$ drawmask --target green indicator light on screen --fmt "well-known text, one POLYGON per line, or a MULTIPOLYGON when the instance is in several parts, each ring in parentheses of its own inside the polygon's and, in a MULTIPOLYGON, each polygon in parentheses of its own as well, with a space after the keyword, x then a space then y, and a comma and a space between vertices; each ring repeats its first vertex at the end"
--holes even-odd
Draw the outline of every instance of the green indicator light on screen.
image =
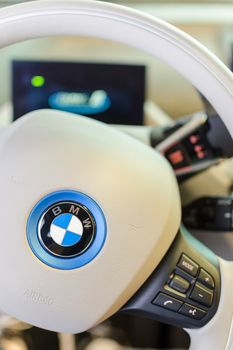
POLYGON ((33 76, 31 80, 31 83, 33 87, 38 87, 36 88, 42 87, 45 83, 45 78, 43 76, 39 76, 40 75, 36 76, 33 76))

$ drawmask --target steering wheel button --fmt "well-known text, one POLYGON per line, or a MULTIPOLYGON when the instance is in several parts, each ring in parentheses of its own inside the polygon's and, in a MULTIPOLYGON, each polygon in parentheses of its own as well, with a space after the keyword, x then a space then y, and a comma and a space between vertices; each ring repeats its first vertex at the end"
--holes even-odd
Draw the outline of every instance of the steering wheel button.
POLYGON ((196 277, 198 270, 199 267, 198 264, 197 264, 187 256, 184 254, 182 254, 180 259, 177 265, 180 268, 191 275, 195 277, 196 277))
POLYGON ((215 284, 214 281, 213 277, 207 272, 203 269, 201 268, 198 276, 198 280, 208 287, 212 289, 214 289, 215 284))
POLYGON ((187 280, 182 277, 178 275, 174 275, 170 282, 169 281, 169 286, 173 289, 179 292, 184 293, 187 291, 190 285, 190 284, 187 280))
POLYGON ((203 285, 202 284, 197 282, 190 296, 191 299, 204 305, 208 307, 210 307, 212 303, 213 297, 213 291, 208 289, 203 285))
POLYGON ((190 305, 186 303, 180 308, 179 313, 180 313, 191 318, 198 320, 200 320, 207 314, 206 311, 203 310, 195 307, 192 305, 190 305))
POLYGON ((180 301, 163 293, 159 293, 159 295, 152 301, 152 305, 153 304, 163 307, 172 311, 178 311, 180 307, 181 307, 183 303, 180 301))

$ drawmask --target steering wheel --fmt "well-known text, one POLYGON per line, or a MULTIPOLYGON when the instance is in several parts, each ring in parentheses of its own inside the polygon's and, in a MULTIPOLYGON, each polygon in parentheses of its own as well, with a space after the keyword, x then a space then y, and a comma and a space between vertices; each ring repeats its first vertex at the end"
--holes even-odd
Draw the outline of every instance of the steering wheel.
MULTIPOLYGON (((28 323, 53 331, 79 333, 87 330, 117 312, 129 312, 180 326, 186 328, 191 338, 191 349, 233 349, 233 307, 232 288, 233 264, 219 258, 195 239, 181 225, 181 207, 177 183, 173 172, 167 161, 155 151, 130 137, 99 122, 57 111, 39 110, 25 116, 2 131, 0 138, 0 191, 2 203, 0 213, 1 230, 0 243, 2 250, 0 256, 1 293, 0 306, 1 310, 28 323)), ((102 2, 73 0, 44 0, 3 8, 0 13, 0 48, 24 40, 48 36, 69 35, 93 36, 118 41, 148 52, 171 65, 191 82, 211 102, 233 136, 232 106, 233 102, 233 78, 229 70, 210 52, 189 36, 160 20, 127 8, 102 2)))

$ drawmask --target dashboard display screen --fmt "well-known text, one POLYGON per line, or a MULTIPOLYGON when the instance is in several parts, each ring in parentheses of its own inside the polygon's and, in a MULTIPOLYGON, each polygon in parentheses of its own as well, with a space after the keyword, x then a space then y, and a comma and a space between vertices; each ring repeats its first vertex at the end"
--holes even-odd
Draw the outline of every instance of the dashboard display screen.
POLYGON ((31 111, 39 109, 48 108, 60 110, 83 115, 110 124, 143 125, 143 108, 145 92, 145 66, 135 65, 129 65, 86 63, 58 62, 32 61, 13 61, 12 66, 12 83, 14 120, 31 111))

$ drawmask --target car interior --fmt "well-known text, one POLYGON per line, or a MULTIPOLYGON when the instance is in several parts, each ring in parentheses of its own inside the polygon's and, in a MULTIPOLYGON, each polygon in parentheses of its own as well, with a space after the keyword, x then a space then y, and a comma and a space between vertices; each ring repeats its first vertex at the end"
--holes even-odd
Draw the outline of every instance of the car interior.
MULTIPOLYGON (((29 323, 27 317, 18 320, 19 311, 10 313, 11 307, 0 306, 0 350, 37 350, 41 349, 60 350, 120 350, 193 349, 187 328, 206 327, 217 311, 222 286, 216 266, 205 260, 199 250, 212 262, 215 258, 211 254, 231 264, 233 260, 233 146, 232 133, 208 98, 183 75, 168 64, 136 47, 116 40, 83 35, 49 35, 21 40, 15 32, 16 39, 4 48, 1 42, 0 69, 0 158, 3 153, 2 172, 14 170, 5 160, 8 153, 5 146, 1 149, 1 137, 7 129, 12 130, 11 137, 17 141, 19 154, 22 142, 13 133, 15 129, 9 129, 13 124, 22 129, 25 114, 38 113, 47 110, 54 113, 64 112, 64 120, 79 120, 80 125, 86 121, 95 121, 103 123, 120 134, 161 156, 171 170, 177 182, 181 203, 181 237, 174 239, 156 268, 144 282, 136 294, 132 293, 118 311, 105 317, 90 328, 80 332, 58 331, 44 327, 41 322, 29 323), (188 292, 188 310, 183 310, 184 318, 176 318, 173 307, 188 292), (204 244, 194 252, 189 242, 193 239, 204 244), (163 287, 159 284, 166 273, 163 287), (204 245, 213 253, 205 252, 204 245), (163 307, 171 311, 162 312, 163 307)), ((142 13, 166 21, 194 38, 217 56, 229 69, 233 72, 233 0, 185 0, 181 1, 163 0, 120 0, 106 2, 106 6, 119 5, 142 13)), ((3 17, 11 7, 46 2, 42 1, 0 0, 0 37, 5 38, 3 17)), ((139 166, 147 168, 142 171, 151 173, 149 181, 156 171, 140 158, 141 154, 135 143, 135 158, 139 158, 139 166)), ((12 301, 14 296, 9 287, 23 280, 10 283, 10 273, 2 282, 2 288, 12 301)), ((41 267, 44 263, 28 237, 31 249, 30 256, 42 260, 37 264, 41 267)), ((167 196, 165 183, 161 197, 157 199, 157 207, 166 205, 163 198, 167 196)), ((63 152, 56 143, 49 159, 53 164, 55 155, 63 152)), ((46 138, 46 132, 41 129, 38 134, 27 136, 35 140, 46 138)), ((57 254, 59 248, 51 246, 58 243, 50 230, 50 247, 57 254)), ((115 181, 111 193, 106 184, 106 195, 110 197, 119 190, 115 181)), ((118 273, 118 268, 105 285, 113 285, 118 273)), ((121 177, 121 169, 116 167, 111 178, 121 177)), ((136 235, 140 225, 137 219, 131 225, 136 235)), ((233 279, 232 274, 224 288, 233 289, 233 279)), ((20 157, 15 160, 15 167, 25 167, 20 157)), ((144 208, 153 215, 150 198, 144 208)), ((26 289, 27 297, 35 300, 38 296, 26 289)), ((51 114, 51 120, 55 121, 50 131, 56 129, 56 115, 51 114)), ((27 169, 34 179, 34 167, 33 163, 27 169)), ((10 208, 6 203, 6 211, 16 206, 13 195, 10 208)), ((98 298, 98 291, 92 290, 98 305, 102 303, 98 298)), ((97 286, 104 277, 100 274, 95 276, 97 286)), ((17 148, 9 147, 9 154, 16 155, 17 148)), ((166 220, 173 221, 172 208, 166 220)), ((132 250, 140 252, 138 247, 131 242, 132 250)), ((136 175, 128 181, 137 185, 136 175)), ((83 233, 89 235, 87 220, 83 233)), ((12 172, 12 181, 21 182, 12 172)), ((119 139, 119 150, 126 141, 119 139)), ((121 199, 126 207, 129 202, 127 198, 121 199)), ((80 140, 85 130, 80 126, 80 140)), ((5 201, 1 185, 0 189, 1 199, 5 201)), ((57 1, 49 0, 51 8, 57 1)), ((215 349, 232 349, 230 341, 228 347, 215 349)), ((115 136, 109 132, 109 136, 114 142, 115 136)), ((91 144, 91 134, 85 140, 91 144)), ((69 283, 64 274, 64 285, 69 283)), ((208 350, 204 344, 199 350, 208 350)), ((35 188, 39 185, 35 176, 35 188)), ((90 263, 80 269, 86 270, 90 263)), ((144 221, 149 220, 144 212, 144 221)), ((64 249, 61 254, 70 254, 64 249)), ((106 176, 97 172, 95 176, 106 176)), ((33 182, 26 185, 31 189, 33 182)), ((50 25, 57 26, 56 20, 50 25)), ((103 1, 93 1, 101 5, 103 1)), ((44 173, 47 165, 42 165, 44 173)), ((55 184, 57 174, 54 169, 55 184)), ((115 207, 115 217, 119 213, 115 207)), ((19 309, 27 307, 23 303, 19 309)), ((49 270, 55 268, 51 263, 49 270)), ((46 212, 45 221, 50 213, 46 212)), ((98 156, 92 163, 98 162, 98 156)), ((34 126, 40 128, 39 122, 34 126)), ((138 42, 142 41, 138 34, 138 42)), ((108 162, 108 154, 104 161, 108 162)), ((39 146, 44 149, 48 146, 39 146)))

